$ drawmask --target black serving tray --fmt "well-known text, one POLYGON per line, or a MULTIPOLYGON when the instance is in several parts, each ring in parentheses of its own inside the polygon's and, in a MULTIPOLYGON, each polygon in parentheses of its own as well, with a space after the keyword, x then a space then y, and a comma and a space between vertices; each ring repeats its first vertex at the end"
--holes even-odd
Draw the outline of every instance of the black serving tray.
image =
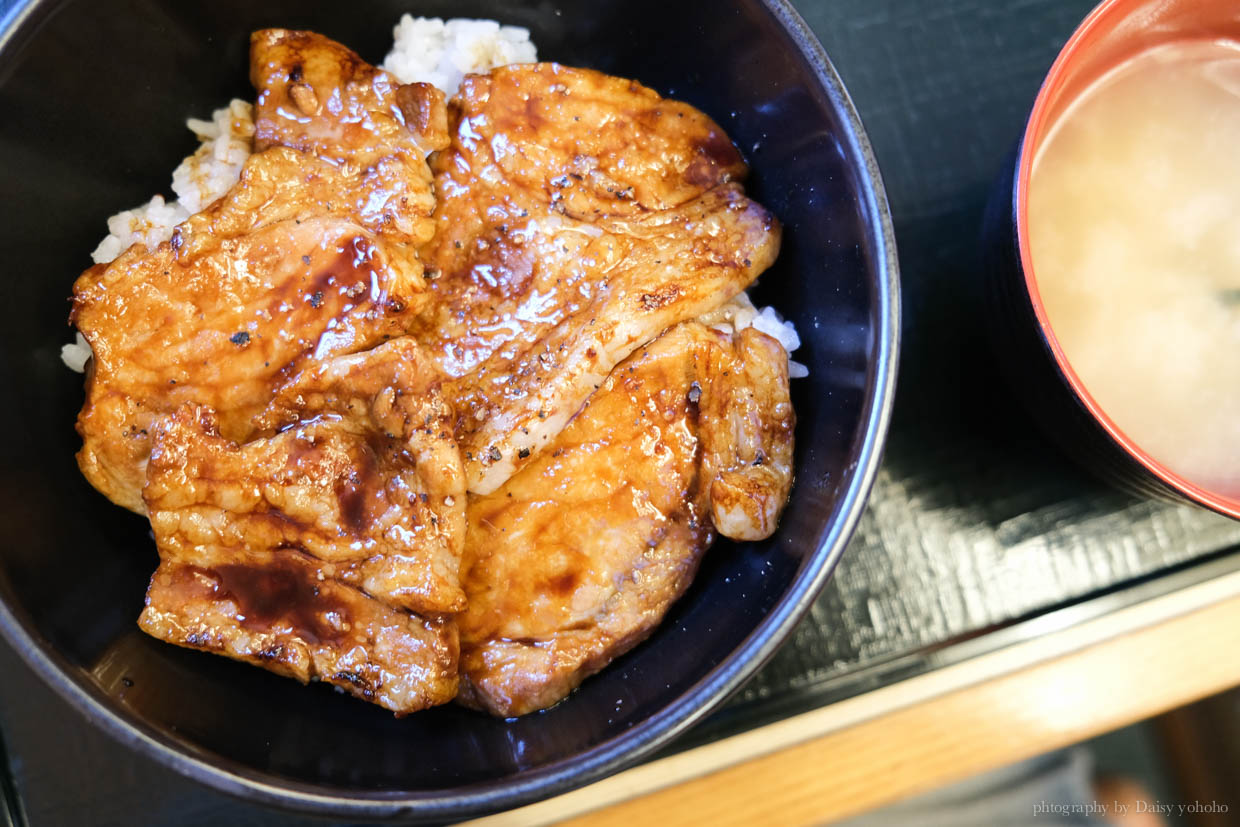
MULTIPOLYGON (((1240 565, 1240 523, 1199 509, 1131 498, 1089 477, 1043 438, 998 376, 982 316, 979 234, 982 211, 1005 154, 1018 137, 1040 82, 1064 41, 1093 4, 1088 0, 1030 0, 1017 4, 964 0, 801 0, 795 3, 825 44, 860 112, 883 170, 900 248, 905 324, 898 394, 886 457, 865 516, 833 579, 789 642, 735 698, 672 749, 717 739, 1008 643, 1040 616, 1083 617, 1240 565)), ((0 644, 0 728, 7 759, 0 824, 119 824, 192 825, 300 824, 308 821, 241 803, 190 782, 106 738, 36 679, 5 644, 0 644)))

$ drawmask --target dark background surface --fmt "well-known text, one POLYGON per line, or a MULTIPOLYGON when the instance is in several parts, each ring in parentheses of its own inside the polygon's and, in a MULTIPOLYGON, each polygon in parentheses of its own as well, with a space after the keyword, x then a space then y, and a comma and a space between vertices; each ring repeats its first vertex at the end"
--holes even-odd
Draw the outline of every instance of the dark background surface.
MULTIPOLYGON (((825 44, 861 113, 883 170, 900 246, 905 323, 899 387, 890 442, 870 506, 832 582, 789 642, 755 680, 689 740, 712 737, 864 688, 877 667, 1223 553, 1240 543, 1240 524, 1197 509, 1139 500, 1113 492, 1077 470, 1041 436, 998 379, 980 315, 978 233, 983 205, 1005 154, 1017 137, 1042 77, 1059 48, 1093 3, 1062 0, 903 2, 896 0, 802 0, 796 3, 825 44)), ((108 740, 58 699, 0 644, 0 729, 6 742, 12 786, 30 824, 294 824, 306 820, 240 804, 181 778, 108 740)))

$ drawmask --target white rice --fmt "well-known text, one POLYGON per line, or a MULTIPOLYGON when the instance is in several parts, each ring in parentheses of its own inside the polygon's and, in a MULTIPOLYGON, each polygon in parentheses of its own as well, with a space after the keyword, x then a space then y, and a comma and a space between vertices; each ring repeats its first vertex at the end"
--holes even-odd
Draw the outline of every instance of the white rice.
POLYGON ((487 71, 498 66, 537 62, 537 52, 527 29, 513 26, 502 26, 495 20, 418 18, 405 14, 394 29, 394 45, 381 66, 404 83, 429 82, 449 95, 454 94, 466 74, 487 71))
POLYGON ((172 173, 172 188, 180 203, 190 215, 197 213, 228 191, 238 181, 241 170, 252 151, 254 134, 253 109, 250 103, 234 98, 226 108, 214 111, 211 121, 188 119, 187 126, 203 143, 197 152, 186 160, 172 173))
MULTIPOLYGON (((188 119, 187 126, 201 141, 200 147, 173 171, 171 188, 176 197, 172 202, 157 194, 147 203, 110 217, 107 222, 109 233, 91 255, 96 264, 110 262, 135 243, 143 243, 149 251, 170 238, 174 228, 228 191, 238 180, 243 165, 252 152, 254 128, 252 105, 236 98, 227 107, 214 111, 211 120, 188 119)), ((537 51, 526 28, 502 25, 493 20, 415 18, 406 13, 393 30, 394 44, 381 65, 403 83, 428 82, 452 96, 467 73, 488 71, 499 66, 537 61, 537 51)), ((751 325, 779 340, 790 353, 801 343, 793 325, 783 320, 771 307, 756 309, 744 293, 710 316, 738 331, 751 325)), ((91 355, 90 346, 78 333, 74 343, 63 346, 61 356, 68 368, 82 373, 91 355)), ((808 376, 805 366, 789 360, 790 377, 808 376)))
POLYGON ((61 358, 65 365, 72 370, 81 373, 85 371, 85 367, 92 355, 92 350, 80 332, 75 331, 75 342, 61 346, 61 358))
POLYGON ((211 122, 191 118, 186 124, 202 143, 196 152, 182 161, 172 175, 172 189, 177 198, 169 203, 159 194, 143 205, 108 218, 109 235, 98 245, 91 257, 97 264, 110 262, 131 245, 141 242, 151 251, 170 237, 174 228, 228 191, 239 178, 241 168, 251 153, 254 128, 252 106, 247 102, 235 99, 227 107, 214 111, 211 122))

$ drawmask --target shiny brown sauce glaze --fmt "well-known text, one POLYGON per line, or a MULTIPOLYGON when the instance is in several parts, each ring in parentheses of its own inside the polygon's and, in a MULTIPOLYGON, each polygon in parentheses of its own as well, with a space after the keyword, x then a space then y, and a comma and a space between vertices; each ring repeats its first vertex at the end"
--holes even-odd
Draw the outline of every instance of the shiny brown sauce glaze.
POLYGON ((358 537, 365 536, 372 522, 370 505, 375 498, 376 489, 382 490, 383 484, 373 443, 362 446, 357 452, 352 471, 345 477, 337 482, 335 490, 343 523, 349 532, 358 537))
POLYGON ((457 693, 457 638, 455 628, 439 620, 427 620, 388 607, 358 590, 326 578, 319 580, 311 562, 295 551, 285 551, 274 565, 271 559, 233 549, 210 550, 197 565, 163 560, 152 579, 138 625, 150 635, 174 644, 225 655, 304 682, 319 678, 360 698, 383 706, 400 715, 450 700, 457 693), (289 600, 297 608, 291 614, 280 609, 289 600))
POLYGON ((312 644, 328 643, 339 644, 347 640, 350 623, 349 611, 343 604, 330 602, 323 596, 314 565, 289 558, 289 553, 274 555, 260 567, 234 564, 224 564, 211 567, 186 566, 181 570, 184 576, 193 577, 196 584, 207 591, 212 598, 230 601, 236 606, 238 620, 244 629, 259 632, 267 632, 278 626, 286 626, 297 636, 312 644))
POLYGON ((304 330, 298 341, 303 349, 296 358, 282 366, 280 377, 287 376, 299 369, 306 359, 350 351, 361 342, 354 316, 376 321, 388 313, 397 314, 405 307, 400 300, 389 298, 385 283, 378 270, 382 265, 376 260, 380 250, 366 236, 356 235, 341 239, 327 249, 313 251, 299 256, 305 272, 298 278, 289 279, 273 291, 266 310, 255 323, 280 317, 291 330, 304 330), (300 325, 298 316, 317 317, 316 322, 300 325))
POLYGON ((713 186, 725 179, 720 175, 720 170, 731 170, 744 164, 741 154, 729 137, 720 129, 712 128, 704 135, 695 140, 694 145, 700 156, 691 161, 685 172, 685 177, 690 183, 705 187, 713 186))

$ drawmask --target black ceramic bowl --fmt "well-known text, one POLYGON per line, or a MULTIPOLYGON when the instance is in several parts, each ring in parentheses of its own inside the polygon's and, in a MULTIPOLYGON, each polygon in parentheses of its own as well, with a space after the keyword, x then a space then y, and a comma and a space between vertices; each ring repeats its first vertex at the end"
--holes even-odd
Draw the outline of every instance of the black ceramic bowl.
POLYGON ((99 727, 165 764, 218 789, 269 804, 359 818, 448 819, 512 806, 595 780, 650 753, 707 715, 764 662, 807 609, 845 548, 874 477, 892 398, 898 325, 896 254, 882 186, 858 117, 820 46, 795 11, 779 0, 726 0, 704 8, 693 0, 612 0, 559 6, 556 0, 383 2, 82 0, 20 4, 6 16, 0 48, 0 180, 3 190, 2 386, 10 402, 0 407, 3 460, 0 524, 0 629, 40 675, 99 727), (377 61, 390 45, 390 29, 405 10, 425 15, 494 17, 531 28, 542 57, 633 77, 702 108, 722 123, 753 163, 752 195, 776 213, 787 228, 783 253, 756 293, 797 322, 811 376, 795 383, 798 478, 778 535, 763 544, 717 544, 695 582, 652 637, 550 711, 504 722, 451 705, 399 719, 319 686, 305 687, 248 666, 162 644, 141 634, 134 623, 156 558, 146 522, 106 502, 77 473, 73 419, 82 399, 81 378, 60 365, 71 281, 85 266, 110 214, 167 189, 169 172, 195 145, 183 122, 249 92, 246 61, 248 32, 271 25, 322 31, 377 61))

